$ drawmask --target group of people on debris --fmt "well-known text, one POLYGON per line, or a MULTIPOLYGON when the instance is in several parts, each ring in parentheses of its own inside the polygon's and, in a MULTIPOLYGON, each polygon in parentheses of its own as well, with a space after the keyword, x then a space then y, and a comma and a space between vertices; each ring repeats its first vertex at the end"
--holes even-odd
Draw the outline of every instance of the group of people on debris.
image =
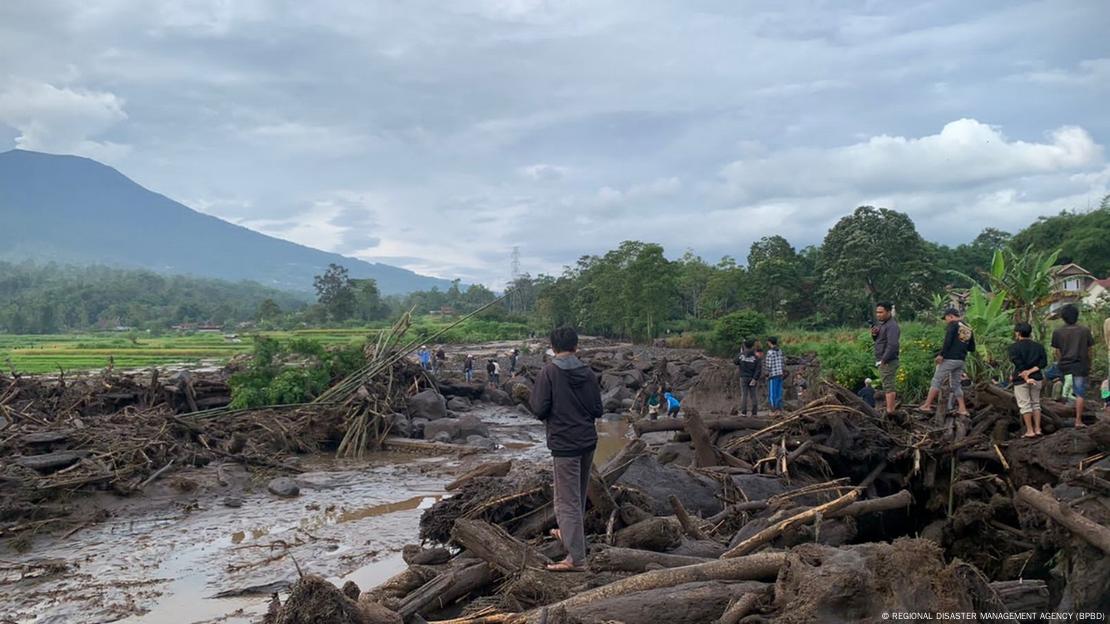
MULTIPOLYGON (((417 351, 417 357, 421 367, 428 371, 435 373, 445 369, 447 356, 443 346, 439 346, 433 351, 429 349, 426 344, 417 351)), ((488 358, 486 366, 487 382, 492 388, 500 385, 501 365, 498 358, 488 358)), ((463 361, 463 372, 467 383, 473 382, 475 360, 473 354, 465 354, 463 361)), ((519 349, 514 348, 508 353, 509 367, 509 376, 513 375, 517 369, 520 353, 519 349)))
MULTIPOLYGON (((1033 327, 1028 322, 1017 322, 1013 328, 1013 341, 1007 352, 1013 367, 1013 374, 1003 385, 1011 387, 1025 428, 1024 437, 1031 438, 1041 435, 1041 393, 1046 383, 1052 382, 1060 387, 1060 393, 1052 396, 1074 399, 1075 413, 1074 427, 1084 428, 1085 396, 1089 386, 1094 340, 1091 329, 1078 323, 1080 313, 1078 307, 1068 303, 1057 312, 1064 325, 1052 331, 1050 346, 1053 350, 1055 364, 1049 366, 1046 348, 1033 338, 1033 327)), ((967 355, 976 351, 975 333, 955 307, 944 312, 946 324, 945 337, 940 351, 935 357, 936 367, 926 399, 917 409, 923 413, 933 414, 937 400, 946 383, 960 415, 968 416, 962 385, 968 380, 965 370, 967 355)), ((896 394, 897 376, 900 365, 900 328, 894 317, 892 304, 884 302, 876 306, 876 322, 871 328, 875 358, 887 412, 893 412, 898 406, 896 394)), ((871 406, 875 406, 875 390, 871 379, 867 379, 858 394, 871 406)))

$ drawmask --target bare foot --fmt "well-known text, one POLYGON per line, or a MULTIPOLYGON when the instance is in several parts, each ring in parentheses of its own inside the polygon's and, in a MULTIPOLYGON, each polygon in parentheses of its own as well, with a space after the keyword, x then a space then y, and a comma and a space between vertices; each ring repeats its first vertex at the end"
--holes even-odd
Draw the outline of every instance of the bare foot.
POLYGON ((1084 423, 1080 422, 1076 422, 1074 426, 1078 429, 1086 428, 1088 426, 1084 423))
POLYGON ((1038 435, 1037 434, 1033 432, 1027 432, 1021 437, 1026 438, 1034 438, 1038 435))
POLYGON ((574 572, 585 571, 584 567, 576 565, 571 559, 566 559, 559 562, 546 565, 545 567, 548 571, 557 572, 574 572))
POLYGON ((561 530, 557 528, 550 530, 550 535, 554 537, 561 542, 562 541, 561 536, 561 530))

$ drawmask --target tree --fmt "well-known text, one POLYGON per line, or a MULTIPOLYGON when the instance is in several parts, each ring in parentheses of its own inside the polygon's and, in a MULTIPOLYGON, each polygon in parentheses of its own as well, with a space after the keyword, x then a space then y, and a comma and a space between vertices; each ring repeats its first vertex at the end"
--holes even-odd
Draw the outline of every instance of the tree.
POLYGON ((326 310, 330 318, 337 321, 343 321, 351 318, 355 310, 356 302, 353 284, 345 267, 331 263, 323 275, 314 276, 314 285, 319 302, 326 310))
POLYGON ((701 317, 702 309, 702 298, 707 289, 713 274, 714 269, 700 257, 691 250, 687 250, 677 263, 677 270, 676 281, 679 297, 681 310, 684 315, 696 319, 701 317))
POLYGON ((745 339, 759 339, 767 329, 768 321, 765 316, 754 310, 743 310, 726 315, 718 320, 714 329, 714 348, 720 354, 737 352, 745 339))
POLYGON ((281 312, 280 306, 271 298, 267 298, 259 304, 256 319, 262 322, 266 322, 275 320, 280 316, 281 312))
POLYGON ((370 321, 377 320, 387 317, 389 310, 383 303, 379 289, 374 279, 350 280, 355 293, 355 314, 361 321, 370 321))
POLYGON ((753 306, 772 318, 786 317, 786 311, 798 293, 798 284, 800 277, 801 259, 786 239, 781 236, 775 235, 760 239, 752 244, 748 257, 748 272, 753 306))
POLYGON ((937 271, 933 266, 933 255, 906 214, 887 209, 862 206, 836 223, 825 237, 822 249, 824 265, 822 291, 825 304, 840 322, 861 321, 869 316, 878 301, 885 299, 891 300, 912 316, 914 308, 927 306, 933 289, 937 288, 937 271))

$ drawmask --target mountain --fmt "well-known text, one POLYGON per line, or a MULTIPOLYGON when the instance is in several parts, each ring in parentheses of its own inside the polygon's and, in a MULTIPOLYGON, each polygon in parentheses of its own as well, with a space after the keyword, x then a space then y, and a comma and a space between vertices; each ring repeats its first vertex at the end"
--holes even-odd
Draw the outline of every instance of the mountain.
POLYGON ((451 286, 447 280, 423 276, 402 268, 350 258, 268 236, 199 212, 141 186, 114 169, 87 158, 14 150, 0 153, 0 260, 20 261, 29 260, 76 264, 99 264, 150 269, 162 273, 191 275, 232 280, 253 280, 267 286, 296 291, 311 291, 315 274, 321 274, 330 262, 346 266, 352 278, 374 278, 383 294, 396 294, 451 286))

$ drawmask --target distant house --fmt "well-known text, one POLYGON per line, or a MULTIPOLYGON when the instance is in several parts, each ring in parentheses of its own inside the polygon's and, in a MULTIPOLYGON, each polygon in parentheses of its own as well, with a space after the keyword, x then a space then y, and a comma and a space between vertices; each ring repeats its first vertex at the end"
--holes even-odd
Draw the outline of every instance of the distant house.
POLYGON ((1099 305, 1104 298, 1110 299, 1110 278, 1100 279, 1095 279, 1087 289, 1086 296, 1083 301, 1085 305, 1092 307, 1099 305))
POLYGON ((1067 304, 1082 304, 1088 306, 1098 305, 1103 295, 1110 297, 1110 278, 1098 279, 1080 265, 1073 263, 1053 267, 1053 301, 1049 308, 1049 312, 1054 312, 1067 304))
POLYGON ((195 330, 199 333, 223 333, 223 325, 216 325, 206 324, 204 325, 198 325, 195 330))

